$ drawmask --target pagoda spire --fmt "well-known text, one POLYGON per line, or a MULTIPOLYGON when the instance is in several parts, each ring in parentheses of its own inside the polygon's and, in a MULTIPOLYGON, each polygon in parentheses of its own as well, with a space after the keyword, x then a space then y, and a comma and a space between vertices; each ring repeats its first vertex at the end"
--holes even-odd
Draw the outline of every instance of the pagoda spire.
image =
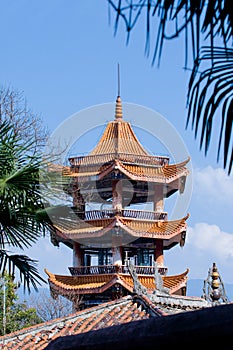
POLYGON ((122 119, 122 105, 120 95, 120 73, 119 62, 118 65, 118 95, 116 100, 115 115, 115 119, 117 120, 122 119))
POLYGON ((120 96, 118 94, 116 101, 115 115, 115 119, 117 120, 122 119, 122 105, 120 96))

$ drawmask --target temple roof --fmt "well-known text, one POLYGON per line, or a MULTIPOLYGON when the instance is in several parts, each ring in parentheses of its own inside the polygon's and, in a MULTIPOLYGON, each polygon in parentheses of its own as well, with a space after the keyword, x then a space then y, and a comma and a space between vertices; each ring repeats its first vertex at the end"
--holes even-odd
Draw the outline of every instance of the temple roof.
MULTIPOLYGON (((64 296, 71 299, 73 295, 80 294, 85 294, 102 293, 117 283, 123 286, 128 292, 133 293, 134 289, 134 285, 133 278, 128 274, 117 273, 109 274, 84 275, 72 276, 59 275, 53 274, 46 270, 45 271, 49 277, 49 281, 50 287, 53 292, 64 296)), ((175 293, 182 288, 186 286, 187 279, 187 275, 189 271, 188 269, 183 273, 178 275, 168 276, 162 276, 163 282, 163 286, 169 289, 171 294, 175 293)), ((155 280, 154 276, 150 275, 138 275, 139 282, 151 293, 156 289, 155 280)))
MULTIPOLYGON (((114 333, 114 326, 125 325, 132 325, 134 327, 137 323, 131 321, 140 321, 152 319, 159 320, 169 319, 170 315, 182 312, 182 319, 185 320, 185 316, 184 312, 197 310, 208 306, 203 299, 199 298, 183 297, 171 296, 167 303, 160 303, 152 302, 146 295, 140 296, 127 296, 120 299, 108 302, 79 311, 72 314, 55 319, 8 334, 0 337, 0 346, 2 350, 10 350, 29 349, 38 350, 45 349, 54 340, 61 337, 75 335, 84 335, 85 339, 90 339, 89 334, 101 329, 105 329, 105 336, 101 339, 110 339, 114 333)), ((137 333, 134 328, 132 328, 130 333, 128 329, 124 332, 121 328, 120 336, 132 334, 134 338, 137 333)), ((180 327, 181 320, 174 322, 177 326, 176 331, 180 331, 184 326, 180 327)), ((216 320, 209 314, 208 319, 216 320)), ((170 330, 174 328, 174 323, 172 327, 165 327, 170 330)), ((53 348, 64 348, 57 345, 53 348)), ((189 334, 189 328, 184 330, 189 334)), ((192 325, 199 324, 192 321, 192 325)), ((155 327, 150 327, 150 336, 151 330, 155 327)), ((203 317, 199 316, 200 320, 203 317)), ((83 346, 81 341, 80 346, 83 346)), ((144 325, 140 323, 141 327, 144 325)))
POLYGON ((134 154, 144 156, 149 156, 148 152, 142 146, 136 136, 129 122, 127 122, 122 119, 117 118, 113 121, 108 123, 104 132, 98 143, 94 149, 90 153, 90 155, 112 154, 126 153, 130 154, 134 154))
POLYGON ((48 343, 60 336, 71 335, 75 335, 90 331, 138 320, 143 320, 152 317, 159 317, 165 314, 148 300, 144 300, 136 299, 129 296, 120 299, 112 301, 63 317, 23 329, 19 331, 0 337, 0 346, 2 350, 9 349, 13 350, 26 349, 44 349, 48 343))
MULTIPOLYGON (((85 181, 91 178, 95 177, 95 180, 99 180, 103 178, 114 170, 118 170, 132 180, 158 182, 165 183, 170 183, 175 180, 183 176, 186 177, 189 172, 185 165, 189 162, 189 158, 182 162, 175 164, 154 165, 148 158, 148 164, 138 163, 143 160, 137 158, 138 162, 134 158, 134 162, 125 161, 118 158, 126 158, 124 159, 130 158, 124 155, 124 157, 119 154, 117 159, 115 154, 106 154, 106 160, 102 163, 95 157, 91 158, 87 155, 88 159, 78 160, 79 165, 75 168, 65 166, 62 171, 64 176, 73 177, 77 177, 79 181, 85 181), (108 158, 112 158, 109 162, 108 158), (89 158, 90 163, 87 162, 89 158)), ((102 154, 100 158, 104 158, 102 154)), ((74 157, 74 164, 76 161, 74 157)), ((145 163, 145 159, 143 159, 145 163)))
POLYGON ((121 99, 118 95, 116 102, 116 107, 115 120, 108 123, 98 143, 94 149, 89 153, 90 156, 94 156, 105 155, 110 154, 115 155, 115 160, 119 154, 129 154, 141 156, 148 156, 152 158, 150 154, 146 151, 137 138, 129 122, 124 121, 122 117, 122 108, 121 99))
POLYGON ((67 178, 72 178, 74 182, 84 183, 109 179, 111 180, 113 174, 121 174, 121 178, 126 178, 133 181, 159 183, 164 185, 164 195, 167 196, 178 190, 182 193, 184 190, 186 178, 190 172, 186 166, 190 159, 190 157, 174 164, 169 164, 169 156, 152 155, 142 146, 134 132, 129 122, 123 120, 122 115, 122 109, 120 97, 118 95, 116 103, 116 112, 114 121, 108 122, 103 133, 94 149, 87 155, 69 158, 70 166, 65 165, 49 164, 49 171, 57 173, 67 178))
POLYGON ((81 181, 94 176, 96 181, 101 179, 114 170, 117 169, 122 173, 133 180, 166 182, 170 182, 182 176, 188 176, 188 169, 185 167, 189 160, 189 158, 178 164, 169 165, 169 157, 165 156, 156 156, 147 152, 141 144, 135 134, 129 122, 124 121, 122 117, 122 109, 120 97, 118 95, 116 103, 116 111, 115 120, 108 122, 104 131, 99 141, 95 147, 88 155, 79 157, 73 157, 69 158, 71 168, 67 167, 62 168, 64 176, 77 177, 81 181))
POLYGON ((151 220, 128 218, 117 216, 110 218, 86 221, 80 220, 77 217, 72 220, 65 220, 58 221, 54 227, 57 231, 57 235, 64 239, 75 241, 76 240, 85 245, 85 239, 89 240, 90 238, 93 245, 99 241, 103 244, 112 246, 114 237, 116 236, 115 230, 117 227, 119 236, 122 245, 126 244, 138 238, 164 239, 164 248, 167 249, 172 244, 180 242, 182 238, 179 234, 186 232, 187 226, 186 221, 189 215, 177 220, 151 220))

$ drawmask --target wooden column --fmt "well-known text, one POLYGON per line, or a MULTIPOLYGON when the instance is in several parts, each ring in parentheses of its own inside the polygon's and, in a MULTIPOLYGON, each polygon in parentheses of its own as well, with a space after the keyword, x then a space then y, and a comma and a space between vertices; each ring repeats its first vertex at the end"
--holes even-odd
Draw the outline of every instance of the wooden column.
POLYGON ((83 262, 84 258, 84 254, 83 251, 80 247, 80 244, 77 242, 73 242, 73 267, 83 266, 84 260, 83 262))
POLYGON ((154 253, 154 258, 155 262, 159 263, 158 264, 158 266, 164 266, 164 262, 163 247, 163 240, 161 239, 156 239, 156 247, 154 253))
POLYGON ((163 188, 163 184, 155 184, 154 187, 154 211, 157 212, 163 212, 164 210, 164 199, 163 188))
POLYGON ((84 215, 85 209, 85 203, 83 198, 80 192, 80 190, 76 184, 74 185, 73 186, 73 195, 72 193, 73 199, 73 206, 77 208, 78 212, 82 212, 84 215))
POLYGON ((112 247, 112 253, 113 261, 113 265, 122 265, 122 247, 120 246, 114 246, 116 247, 112 247))
MULTIPOLYGON (((112 194, 113 198, 112 205, 113 209, 117 212, 121 212, 122 208, 122 180, 118 178, 121 175, 118 170, 114 172, 115 177, 116 178, 112 180, 112 194)), ((114 228, 113 230, 112 247, 112 251, 113 265, 122 265, 122 245, 121 247, 122 242, 122 238, 118 235, 118 231, 116 227, 116 232, 114 235, 114 228)))
POLYGON ((116 211, 121 211, 122 207, 122 181, 117 179, 114 179, 112 182, 112 194, 113 198, 112 205, 113 209, 118 210, 116 211))

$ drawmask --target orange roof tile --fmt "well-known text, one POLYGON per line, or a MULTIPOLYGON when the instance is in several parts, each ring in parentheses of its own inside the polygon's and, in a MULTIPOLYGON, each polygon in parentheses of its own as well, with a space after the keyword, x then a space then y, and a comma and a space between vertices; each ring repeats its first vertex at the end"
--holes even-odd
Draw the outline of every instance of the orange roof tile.
POLYGON ((170 165, 156 166, 148 165, 128 164, 118 161, 117 165, 120 171, 122 171, 126 175, 133 180, 141 180, 145 179, 147 181, 151 181, 166 182, 170 182, 182 176, 188 176, 188 169, 184 166, 189 162, 189 158, 184 161, 180 163, 170 165))
POLYGON ((63 167, 56 164, 49 164, 50 171, 54 171, 66 177, 72 177, 77 179, 81 182, 85 181, 100 180, 110 173, 115 169, 117 169, 131 179, 141 181, 146 181, 175 184, 176 188, 183 191, 183 184, 173 182, 180 178, 187 176, 189 172, 185 165, 189 162, 189 158, 181 163, 169 165, 169 157, 155 156, 148 153, 140 143, 133 130, 130 123, 122 120, 122 108, 120 95, 116 101, 116 107, 115 120, 108 122, 102 135, 95 148, 86 156, 69 158, 70 164, 70 168, 66 166, 63 167))
MULTIPOLYGON (((90 335, 89 331, 105 329, 104 338, 114 334, 114 328, 108 328, 120 325, 130 325, 131 328, 124 332, 121 326, 120 332, 116 333, 117 337, 121 336, 127 332, 127 338, 130 333, 135 338, 135 329, 134 325, 139 323, 133 321, 148 320, 154 318, 159 318, 163 323, 163 316, 167 316, 179 312, 192 311, 211 306, 205 299, 196 297, 184 297, 176 295, 158 296, 151 294, 149 295, 129 295, 113 301, 104 303, 75 313, 67 316, 56 319, 23 329, 19 331, 0 337, 0 348, 4 350, 16 350, 20 349, 45 350, 52 341, 58 338, 63 339, 64 336, 76 335, 80 334, 89 339, 90 335)), ((150 326, 146 332, 150 332, 153 327, 150 326)), ((55 348, 60 348, 59 344, 54 344, 55 348)), ((97 333, 93 332, 93 336, 96 337, 97 333)), ((64 342, 67 346, 67 337, 64 342)), ((181 315, 183 320, 185 315, 181 315)), ((195 314, 193 320, 197 317, 195 314)), ((207 315, 208 321, 210 315, 207 315)), ((141 322, 140 327, 144 324, 141 322)))
POLYGON ((166 221, 158 220, 156 221, 132 219, 128 218, 118 218, 119 226, 124 228, 128 232, 135 236, 157 238, 169 239, 171 237, 187 229, 186 219, 187 221, 189 214, 184 217, 180 219, 176 220, 164 220, 166 221))
POLYGON ((72 220, 57 220, 57 224, 53 226, 57 229, 57 235, 67 239, 78 240, 90 238, 97 239, 100 237, 105 238, 106 241, 112 242, 112 229, 117 226, 125 232, 122 238, 124 241, 128 241, 131 237, 135 237, 158 238, 168 240, 178 235, 182 232, 186 231, 187 226, 186 221, 189 216, 189 214, 180 219, 168 221, 169 220, 148 220, 132 218, 128 218, 117 216, 110 218, 85 221, 77 219, 72 220))
POLYGON ((115 169, 117 169, 128 177, 133 180, 146 181, 154 181, 164 183, 164 182, 169 183, 183 176, 187 176, 189 172, 185 165, 189 162, 189 158, 184 161, 180 163, 168 165, 153 165, 150 159, 147 164, 137 164, 136 158, 133 163, 129 162, 124 162, 120 160, 118 154, 118 158, 114 158, 109 164, 98 162, 98 158, 95 160, 97 164, 91 164, 85 165, 81 163, 78 168, 73 168, 69 172, 65 166, 63 175, 65 176, 78 178, 80 182, 85 180, 85 181, 89 178, 95 176, 96 180, 101 179, 111 172, 115 169))
MULTIPOLYGON (((133 292, 133 278, 129 275, 120 273, 108 274, 85 275, 71 276, 59 275, 53 274, 45 270, 49 277, 49 283, 51 288, 57 293, 67 297, 70 297, 76 293, 81 294, 86 294, 101 293, 108 289, 117 283, 122 285, 124 287, 131 293, 133 292)), ((189 270, 188 269, 183 273, 178 275, 168 276, 162 276, 163 282, 164 287, 169 288, 173 293, 180 289, 182 286, 186 285, 187 279, 187 275, 189 270)), ((154 275, 138 275, 138 278, 141 284, 146 287, 148 291, 152 292, 156 289, 154 275)))
POLYGON ((34 350, 38 349, 42 350, 53 340, 61 336, 74 335, 111 326, 127 323, 131 321, 141 320, 150 318, 153 314, 153 317, 159 317, 165 314, 154 305, 145 299, 141 304, 139 299, 135 300, 130 295, 117 300, 109 302, 87 309, 75 313, 64 317, 26 328, 16 332, 0 337, 0 348, 3 350, 17 350, 30 349, 34 350))
MULTIPOLYGON (((50 171, 55 171, 62 172, 64 176, 74 177, 78 177, 80 181, 84 181, 93 176, 100 180, 114 169, 117 168, 128 177, 134 180, 165 182, 165 178, 168 183, 182 176, 188 176, 188 169, 185 167, 190 158, 178 164, 169 165, 169 157, 157 156, 148 153, 141 144, 135 134, 129 122, 124 121, 122 118, 117 117, 118 113, 117 111, 115 120, 108 123, 99 141, 94 149, 86 156, 69 158, 71 166, 70 170, 67 166, 62 167, 58 165, 50 166, 50 171)), ((116 110, 121 110, 120 96, 117 100, 116 110)))
POLYGON ((143 147, 138 140, 130 124, 122 119, 116 119, 113 121, 108 123, 103 134, 95 148, 90 152, 90 155, 98 155, 111 153, 112 154, 124 153, 140 155, 145 156, 149 155, 147 151, 143 147))

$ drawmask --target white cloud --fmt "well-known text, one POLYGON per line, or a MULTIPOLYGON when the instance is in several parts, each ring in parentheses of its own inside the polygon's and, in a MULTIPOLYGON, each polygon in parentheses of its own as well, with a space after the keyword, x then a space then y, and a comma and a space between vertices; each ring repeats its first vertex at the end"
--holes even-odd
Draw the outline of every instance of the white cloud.
POLYGON ((210 166, 202 169, 195 169, 193 177, 194 181, 193 192, 201 197, 205 196, 206 199, 212 200, 223 201, 226 203, 233 203, 233 177, 227 175, 225 171, 221 168, 214 168, 210 166))
POLYGON ((201 252, 205 252, 214 256, 219 259, 224 261, 229 258, 233 258, 233 235, 229 233, 224 232, 216 225, 210 225, 206 223, 197 223, 193 228, 191 227, 188 228, 187 237, 187 243, 193 246, 193 248, 200 250, 201 252))
POLYGON ((204 280, 207 276, 209 268, 211 268, 214 262, 216 263, 220 274, 224 283, 233 283, 233 235, 223 231, 216 225, 212 225, 202 222, 203 223, 198 223, 193 227, 189 227, 187 232, 186 243, 182 249, 178 246, 165 253, 165 263, 168 268, 168 274, 170 275, 184 272, 188 267, 189 269, 188 279, 200 279, 204 280))

